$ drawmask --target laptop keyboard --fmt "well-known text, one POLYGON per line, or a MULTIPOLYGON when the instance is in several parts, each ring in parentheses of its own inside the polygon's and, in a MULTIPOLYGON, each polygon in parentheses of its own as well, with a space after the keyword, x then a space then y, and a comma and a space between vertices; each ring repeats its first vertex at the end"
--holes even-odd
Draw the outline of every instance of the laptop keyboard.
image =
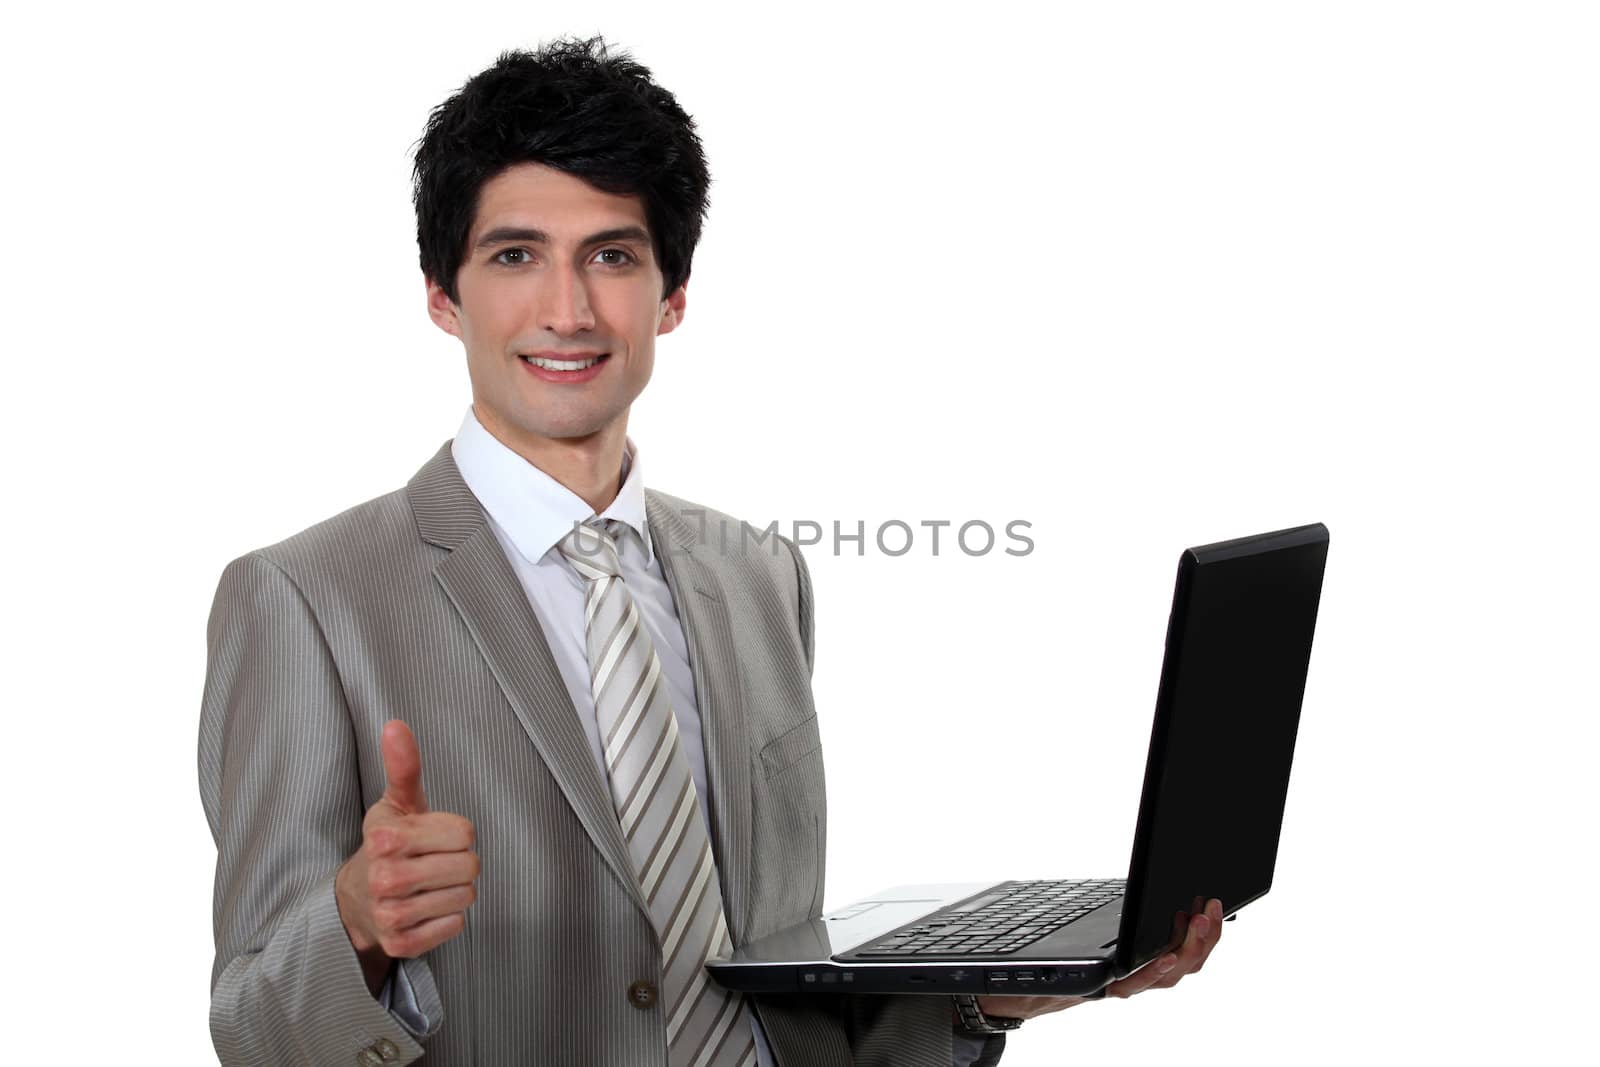
POLYGON ((1051 934, 1093 910, 1124 895, 1125 879, 1080 881, 1038 880, 1013 882, 1001 890, 970 902, 943 910, 861 946, 849 955, 855 957, 995 954, 1015 951, 1051 934))

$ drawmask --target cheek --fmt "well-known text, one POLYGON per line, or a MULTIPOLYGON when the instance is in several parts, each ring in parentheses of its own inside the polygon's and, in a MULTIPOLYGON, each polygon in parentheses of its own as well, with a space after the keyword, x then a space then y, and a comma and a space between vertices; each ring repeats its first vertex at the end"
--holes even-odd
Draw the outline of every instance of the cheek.
POLYGON ((464 331, 464 338, 474 347, 499 351, 516 331, 515 310, 509 303, 492 299, 493 293, 479 295, 490 299, 480 299, 463 306, 461 319, 464 331))
POLYGON ((654 298, 652 290, 644 288, 631 288, 627 290, 598 295, 594 307, 597 317, 615 333, 627 336, 634 347, 638 347, 641 342, 655 336, 662 316, 662 303, 654 298))

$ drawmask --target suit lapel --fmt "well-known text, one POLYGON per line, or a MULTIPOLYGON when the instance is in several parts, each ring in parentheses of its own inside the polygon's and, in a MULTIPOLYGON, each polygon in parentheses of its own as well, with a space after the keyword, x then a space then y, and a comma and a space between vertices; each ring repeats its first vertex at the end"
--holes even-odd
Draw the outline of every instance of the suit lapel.
POLYGON ((648 915, 607 788, 599 774, 576 711, 546 639, 521 586, 477 500, 461 478, 446 443, 407 486, 422 538, 451 551, 435 568, 435 576, 458 611, 522 725, 592 840, 643 913, 648 915))
POLYGON ((740 670, 726 600, 717 571, 724 558, 696 536, 692 528, 674 509, 647 488, 646 506, 654 544, 687 640, 704 743, 714 859, 719 872, 730 935, 735 945, 743 944, 749 923, 749 879, 752 843, 750 762, 740 670))
MULTIPOLYGON (((435 568, 435 577, 462 618, 523 727, 596 846, 643 913, 648 915, 608 791, 596 767, 577 713, 536 616, 481 507, 458 472, 447 440, 406 486, 421 538, 450 552, 435 568)), ((748 877, 751 856, 750 769, 740 677, 727 607, 717 569, 720 559, 673 508, 647 489, 647 513, 652 539, 685 633, 705 743, 713 853, 721 879, 731 938, 740 945, 748 928, 748 877)))

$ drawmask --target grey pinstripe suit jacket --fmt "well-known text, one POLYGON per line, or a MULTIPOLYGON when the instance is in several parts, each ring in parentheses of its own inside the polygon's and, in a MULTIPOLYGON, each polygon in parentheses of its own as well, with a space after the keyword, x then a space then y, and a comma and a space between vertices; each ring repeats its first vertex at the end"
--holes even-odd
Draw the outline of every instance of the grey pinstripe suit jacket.
MULTIPOLYGON (((211 1015, 212 1038, 224 1064, 667 1065, 661 1006, 635 1007, 629 984, 659 981, 661 958, 607 793, 539 624, 479 504, 459 475, 446 442, 405 486, 229 563, 211 610, 199 743, 201 799, 217 846, 211 1015), (465 932, 403 967, 432 1028, 419 1043, 371 998, 337 914, 333 874, 359 844, 363 814, 386 786, 377 737, 387 718, 405 719, 419 740, 430 807, 462 814, 474 822, 482 868, 465 932)), ((647 517, 689 646, 705 741, 713 849, 735 944, 821 912, 826 827, 823 764, 810 685, 812 622, 810 582, 804 560, 787 539, 741 542, 734 519, 647 490, 647 517)), ((782 1067, 818 1064, 951 1064, 950 1002, 942 997, 763 997, 755 1006, 782 1067)))

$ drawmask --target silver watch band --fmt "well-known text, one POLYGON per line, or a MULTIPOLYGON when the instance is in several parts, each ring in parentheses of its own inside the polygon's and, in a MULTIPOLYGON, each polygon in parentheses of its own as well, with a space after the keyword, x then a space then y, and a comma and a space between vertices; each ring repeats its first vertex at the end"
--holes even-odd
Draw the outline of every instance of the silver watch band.
POLYGON ((1017 1029, 1022 1025, 1023 1020, 1019 1019, 985 1015, 978 1005, 976 995, 953 995, 962 1030, 969 1033, 978 1034, 1001 1033, 1017 1029))

